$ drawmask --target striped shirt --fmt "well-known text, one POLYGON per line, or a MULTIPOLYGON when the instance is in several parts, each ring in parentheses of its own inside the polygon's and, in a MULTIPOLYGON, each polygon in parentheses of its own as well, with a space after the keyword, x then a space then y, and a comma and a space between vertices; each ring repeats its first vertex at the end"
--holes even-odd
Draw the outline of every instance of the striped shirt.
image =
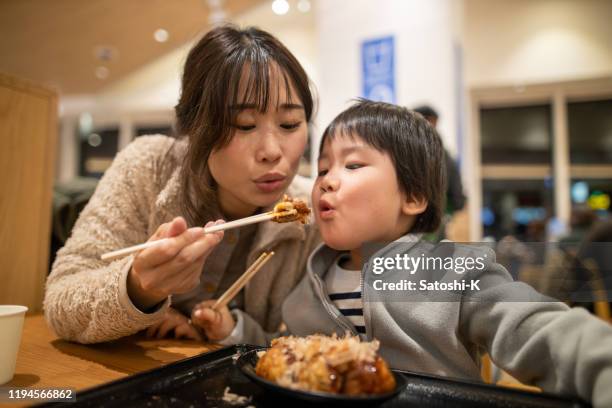
POLYGON ((330 298, 339 311, 355 326, 356 331, 362 335, 366 334, 363 312, 363 308, 361 288, 361 271, 344 269, 340 266, 350 255, 346 253, 340 255, 325 275, 325 285, 330 298))

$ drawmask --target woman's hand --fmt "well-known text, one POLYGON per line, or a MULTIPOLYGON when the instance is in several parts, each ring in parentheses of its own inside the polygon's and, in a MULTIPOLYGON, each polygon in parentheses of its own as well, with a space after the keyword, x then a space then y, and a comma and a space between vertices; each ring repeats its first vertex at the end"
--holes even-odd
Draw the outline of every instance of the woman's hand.
MULTIPOLYGON (((172 222, 161 225, 148 241, 157 240, 163 238, 170 238, 167 242, 154 247, 143 250, 136 255, 127 279, 128 294, 133 303, 140 309, 145 311, 166 299, 169 295, 185 293, 199 285, 202 268, 207 257, 224 236, 222 231, 204 235, 203 228, 197 227, 187 229, 186 221, 181 217, 177 217, 172 222)), ((215 223, 211 222, 207 223, 206 227, 224 222, 220 220, 215 223)))
POLYGON ((184 338, 200 341, 204 340, 197 329, 193 326, 188 318, 173 308, 169 308, 161 322, 151 326, 147 329, 146 334, 148 337, 160 339, 166 337, 169 333, 173 332, 173 337, 177 339, 184 338))
POLYGON ((236 324, 227 306, 224 306, 216 310, 212 308, 216 300, 207 300, 196 305, 192 312, 191 318, 192 324, 198 327, 204 331, 209 340, 214 341, 219 341, 229 336, 232 332, 236 324))

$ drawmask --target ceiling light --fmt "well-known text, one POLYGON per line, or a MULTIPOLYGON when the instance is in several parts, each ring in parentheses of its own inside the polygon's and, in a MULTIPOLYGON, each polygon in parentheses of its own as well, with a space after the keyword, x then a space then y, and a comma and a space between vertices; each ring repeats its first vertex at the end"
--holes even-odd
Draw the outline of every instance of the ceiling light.
POLYGON ((169 38, 169 34, 168 31, 162 28, 158 28, 154 33, 154 38, 157 42, 162 43, 166 42, 169 38))
POLYGON ((211 11, 208 18, 208 22, 212 25, 216 25, 223 24, 226 20, 226 15, 223 9, 218 9, 211 11))
POLYGON ((102 139, 100 135, 96 133, 92 133, 88 136, 87 140, 88 144, 93 147, 97 147, 101 145, 102 141, 102 139))
POLYGON ((107 67, 103 66, 98 66, 95 70, 95 76, 99 79, 103 80, 107 78, 109 76, 110 72, 110 71, 107 67))
POLYGON ((227 17, 225 12, 223 8, 223 0, 206 0, 209 10, 208 19, 208 23, 213 26, 216 26, 225 23, 227 17))
POLYGON ((272 9, 274 13, 278 15, 282 15, 286 14, 289 10, 290 6, 287 0, 274 0, 272 3, 272 9))
POLYGON ((311 4, 309 0, 299 0, 297 4, 297 7, 300 12, 305 13, 309 12, 311 8, 311 4))
POLYGON ((93 120, 92 115, 88 112, 84 112, 79 116, 78 123, 79 131, 81 135, 90 134, 93 128, 93 120))

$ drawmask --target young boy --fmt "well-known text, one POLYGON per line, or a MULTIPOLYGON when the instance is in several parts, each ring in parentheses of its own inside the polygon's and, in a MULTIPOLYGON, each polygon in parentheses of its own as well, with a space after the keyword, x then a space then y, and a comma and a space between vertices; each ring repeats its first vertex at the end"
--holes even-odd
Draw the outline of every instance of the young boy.
MULTIPOLYGON (((487 351, 495 363, 520 380, 552 392, 577 395, 601 407, 612 406, 612 327, 590 315, 583 309, 570 309, 563 303, 546 300, 525 284, 513 281, 504 267, 496 263, 493 251, 454 243, 434 245, 421 240, 421 233, 436 231, 442 215, 444 186, 443 146, 434 129, 419 115, 398 106, 361 100, 335 118, 323 135, 318 165, 319 171, 312 194, 314 212, 324 243, 311 255, 305 277, 283 304, 283 319, 290 334, 301 336, 317 333, 329 334, 351 332, 369 340, 375 338, 380 341, 380 352, 393 368, 475 380, 480 379, 480 352, 487 351), (426 267, 431 259, 442 259, 454 265, 446 272, 426 267), (391 242, 367 258, 364 252, 372 242, 391 242), (390 290, 389 283, 401 284, 405 290, 390 290), (457 279, 477 286, 453 286, 457 279), (438 288, 442 283, 451 289, 438 288)), ((238 311, 213 313, 211 309, 201 307, 194 310, 193 321, 202 327, 211 340, 221 340, 222 344, 240 343, 264 344, 271 338, 255 322, 238 311)))

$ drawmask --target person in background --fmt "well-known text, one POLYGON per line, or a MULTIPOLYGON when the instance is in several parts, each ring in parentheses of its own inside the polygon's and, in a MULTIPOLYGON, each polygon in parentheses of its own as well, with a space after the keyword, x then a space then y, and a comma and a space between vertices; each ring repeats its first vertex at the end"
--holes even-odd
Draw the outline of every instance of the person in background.
POLYGON ((574 303, 595 312, 602 317, 610 319, 610 311, 612 304, 612 219, 607 219, 593 224, 584 236, 574 260, 573 264, 577 281, 582 283, 581 287, 575 287, 576 294, 579 298, 585 295, 579 291, 585 291, 589 294, 586 297, 587 302, 579 302, 574 303))
POLYGON ((579 245, 585 238, 594 225, 597 223, 598 219, 596 212, 587 205, 577 205, 572 208, 570 219, 570 230, 565 234, 558 238, 559 245, 568 250, 577 251, 579 245))
MULTIPOLYGON (((464 207, 466 199, 463 192, 463 188, 460 173, 457 164, 452 158, 446 149, 444 151, 444 159, 446 163, 447 182, 446 191, 446 214, 451 215, 455 212, 460 211, 464 207)), ((430 105, 423 105, 415 108, 413 110, 422 115, 436 130, 439 117, 438 113, 430 105)))
POLYGON ((587 271, 579 261, 578 253, 588 240, 589 233, 598 225, 596 213, 586 205, 572 207, 570 222, 570 230, 565 234, 560 236, 557 242, 550 243, 546 248, 546 263, 540 274, 539 283, 533 285, 538 291, 571 304, 584 306, 588 309, 592 309, 592 304, 588 301, 580 302, 574 299, 577 289, 590 280, 585 272, 587 271))
POLYGON ((296 177, 299 161, 307 142, 307 129, 315 107, 308 77, 296 58, 273 35, 255 28, 239 29, 232 26, 219 26, 206 33, 189 52, 184 66, 180 99, 175 109, 177 139, 159 135, 139 137, 119 153, 100 181, 92 197, 80 215, 65 245, 58 253, 46 285, 44 309, 47 322, 61 338, 84 343, 103 342, 130 335, 147 328, 150 335, 202 338, 188 318, 196 303, 221 295, 264 250, 273 249, 276 254, 237 297, 231 307, 243 311, 240 316, 272 331, 279 327, 282 303, 303 274, 307 256, 317 242, 316 229, 296 223, 262 223, 228 231, 204 235, 202 227, 221 219, 228 220, 243 218, 269 209, 287 193, 293 196, 307 196, 310 190, 309 180, 296 177), (143 250, 135 255, 109 262, 100 260, 100 254, 146 241, 169 238, 165 244, 143 250))

